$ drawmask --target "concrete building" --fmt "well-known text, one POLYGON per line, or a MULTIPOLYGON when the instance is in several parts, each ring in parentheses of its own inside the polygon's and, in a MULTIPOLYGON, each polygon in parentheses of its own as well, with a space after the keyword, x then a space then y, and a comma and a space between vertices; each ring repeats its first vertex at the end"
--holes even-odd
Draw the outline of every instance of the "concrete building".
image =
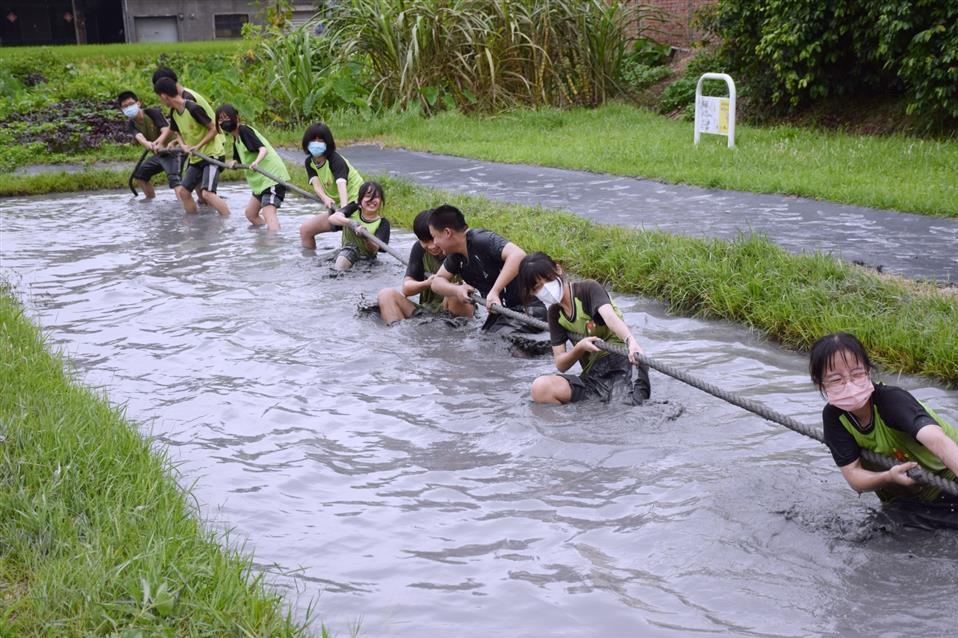
MULTIPOLYGON (((243 24, 248 22, 261 23, 263 19, 261 6, 269 2, 256 3, 249 0, 0 0, 0 46, 122 42, 167 42, 240 38, 243 24)), ((300 1, 293 4, 293 24, 302 24, 315 14, 320 3, 315 1, 300 1)))

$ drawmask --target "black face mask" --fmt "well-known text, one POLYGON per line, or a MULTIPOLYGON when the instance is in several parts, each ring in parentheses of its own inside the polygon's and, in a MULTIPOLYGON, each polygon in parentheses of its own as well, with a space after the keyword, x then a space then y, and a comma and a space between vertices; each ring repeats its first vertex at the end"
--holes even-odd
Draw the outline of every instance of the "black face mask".
POLYGON ((220 123, 220 128, 224 131, 228 133, 232 133, 236 128, 236 122, 233 120, 225 120, 220 123))

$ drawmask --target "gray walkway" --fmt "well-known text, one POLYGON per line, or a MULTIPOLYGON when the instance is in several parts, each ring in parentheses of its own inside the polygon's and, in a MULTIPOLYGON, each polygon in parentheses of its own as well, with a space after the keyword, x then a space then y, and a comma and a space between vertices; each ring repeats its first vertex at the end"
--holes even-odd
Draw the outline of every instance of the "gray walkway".
MULTIPOLYGON (((958 282, 958 219, 944 219, 785 196, 735 192, 661 183, 656 181, 569 170, 489 162, 450 156, 357 144, 342 151, 364 175, 389 174, 443 190, 479 195, 495 200, 562 209, 601 223, 662 230, 687 236, 733 239, 740 233, 759 232, 790 252, 822 252, 912 278, 958 282)), ((302 162, 302 154, 283 152, 289 159, 302 162)))

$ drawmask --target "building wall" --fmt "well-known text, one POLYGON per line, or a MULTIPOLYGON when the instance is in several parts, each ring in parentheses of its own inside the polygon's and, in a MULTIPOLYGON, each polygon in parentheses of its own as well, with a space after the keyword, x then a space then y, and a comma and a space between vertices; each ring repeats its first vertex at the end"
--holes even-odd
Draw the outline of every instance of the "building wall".
MULTIPOLYGON (((640 0, 642 4, 662 10, 667 15, 667 20, 664 24, 650 23, 649 27, 661 30, 661 34, 654 35, 653 39, 681 48, 689 48, 693 42, 701 36, 692 26, 692 17, 699 8, 715 3, 715 0, 640 0)), ((640 24, 640 29, 645 26, 640 24)))
POLYGON ((178 30, 179 41, 211 40, 216 38, 214 16, 218 14, 246 14, 250 22, 260 22, 259 9, 247 0, 125 0, 125 16, 127 39, 131 42, 137 41, 136 18, 175 18, 178 30))

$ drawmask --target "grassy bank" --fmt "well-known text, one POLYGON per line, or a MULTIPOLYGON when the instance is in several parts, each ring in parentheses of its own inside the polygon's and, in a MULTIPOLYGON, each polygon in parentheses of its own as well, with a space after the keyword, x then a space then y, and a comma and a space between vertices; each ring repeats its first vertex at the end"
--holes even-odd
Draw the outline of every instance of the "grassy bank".
MULTIPOLYGON (((958 218, 957 140, 939 141, 901 136, 869 137, 782 126, 765 128, 738 125, 735 150, 725 148, 726 138, 705 135, 697 148, 692 144, 692 125, 627 105, 610 105, 594 109, 519 111, 484 117, 445 113, 428 119, 406 114, 385 115, 365 122, 343 113, 328 118, 338 140, 373 140, 389 145, 511 163, 525 163, 649 178, 712 188, 795 195, 865 206, 958 218)), ((297 144, 299 140, 294 131, 284 142, 297 144)))
POLYGON ((169 460, 151 449, 148 442, 104 399, 77 385, 64 370, 63 360, 47 352, 40 334, 5 290, 0 290, 0 457, 0 635, 5 636, 277 636, 303 636, 306 630, 290 620, 279 595, 271 592, 252 568, 250 557, 220 545, 220 538, 200 524, 186 494, 176 486, 169 460))
POLYGON ((882 369, 927 375, 955 386, 958 382, 958 299, 933 287, 885 277, 826 256, 791 255, 760 236, 735 241, 703 240, 596 224, 573 215, 541 209, 494 203, 477 197, 453 195, 390 178, 381 178, 389 196, 389 219, 409 228, 417 211, 448 201, 462 208, 471 226, 493 229, 528 251, 541 250, 551 254, 577 275, 605 281, 616 291, 640 294, 666 302, 675 313, 735 321, 758 330, 787 347, 805 351, 815 339, 829 332, 848 331, 858 335, 882 369))

